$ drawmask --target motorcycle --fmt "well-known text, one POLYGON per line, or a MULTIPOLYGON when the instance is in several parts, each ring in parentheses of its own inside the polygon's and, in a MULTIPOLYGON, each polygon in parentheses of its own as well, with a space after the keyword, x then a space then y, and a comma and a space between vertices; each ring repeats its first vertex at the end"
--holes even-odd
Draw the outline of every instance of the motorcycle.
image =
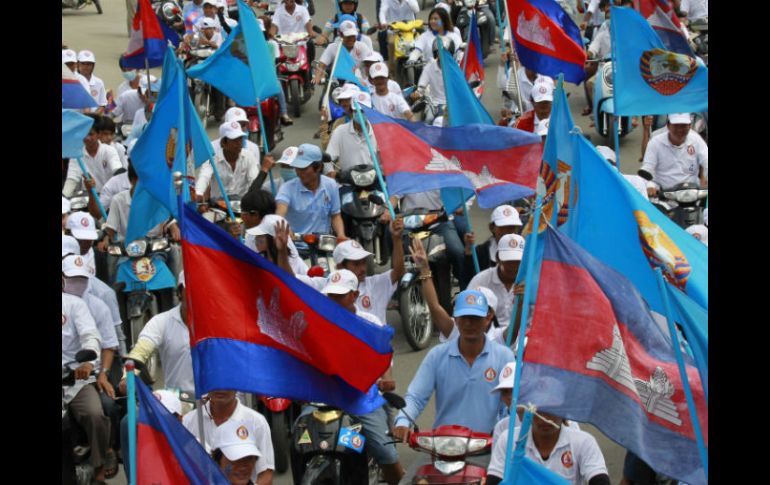
POLYGON ((365 439, 361 432, 363 425, 358 419, 339 409, 322 404, 311 404, 313 411, 302 415, 295 421, 292 431, 291 465, 294 485, 330 484, 349 485, 369 484, 376 485, 379 480, 379 468, 376 462, 364 452, 365 439))
POLYGON ((384 193, 378 190, 379 186, 375 169, 372 165, 360 164, 342 171, 338 178, 339 183, 344 185, 340 188, 341 210, 346 229, 346 233, 359 242, 363 249, 375 255, 367 260, 367 275, 374 274, 375 264, 382 265, 387 263, 388 257, 384 249, 386 233, 386 227, 378 220, 386 210, 384 193))
MULTIPOLYGON (((214 114, 211 105, 212 87, 201 79, 193 78, 189 78, 190 82, 189 88, 192 101, 197 113, 201 119, 205 128, 208 123, 209 116, 214 114)), ((197 34, 193 37, 192 46, 185 60, 185 70, 193 66, 202 62, 215 53, 217 51, 209 47, 197 48, 197 34)))
POLYGON ((487 58, 496 35, 495 16, 488 4, 488 0, 463 0, 454 23, 461 32, 461 37, 464 41, 468 39, 468 29, 470 25, 471 17, 471 10, 476 16, 480 36, 482 55, 483 59, 487 58))
POLYGON ((615 148, 615 130, 619 129, 619 138, 624 136, 631 132, 633 128, 631 117, 625 116, 621 116, 619 126, 614 114, 613 83, 613 76, 612 63, 607 59, 600 62, 597 72, 594 86, 593 103, 593 113, 596 130, 600 135, 606 139, 605 144, 611 148, 615 148))
MULTIPOLYGON (((414 426, 414 430, 409 437, 409 447, 417 451, 430 454, 432 459, 430 464, 423 465, 417 469, 411 483, 416 484, 445 484, 449 483, 479 485, 485 483, 487 472, 487 460, 480 460, 474 463, 471 457, 490 454, 492 444, 492 436, 486 433, 476 432, 467 427, 454 425, 444 425, 430 431, 421 432, 412 419, 408 418, 414 426)), ((382 396, 394 407, 398 409, 404 408, 406 404, 403 398, 392 393, 386 393, 382 396)))
POLYGON ((184 20, 182 16, 182 8, 176 0, 152 0, 152 7, 159 19, 163 20, 171 29, 177 32, 180 36, 183 35, 185 31, 184 20))
POLYGON ((332 255, 337 242, 336 236, 330 234, 308 233, 294 233, 292 237, 300 257, 304 259, 309 268, 319 266, 323 271, 323 276, 327 276, 337 267, 332 255))
POLYGON ((87 212, 88 208, 89 194, 84 190, 80 190, 76 192, 69 198, 71 210, 72 213, 80 211, 87 212))
MULTIPOLYGON (((268 143, 268 151, 275 149, 276 145, 283 140, 284 136, 281 121, 280 105, 277 98, 271 97, 260 103, 265 125, 265 133, 268 143)), ((257 108, 255 107, 242 107, 249 121, 249 140, 258 145, 263 149, 264 138, 263 137, 257 108)))
POLYGON ((433 125, 436 120, 443 117, 445 105, 436 103, 431 96, 429 92, 426 93, 423 89, 418 87, 417 90, 421 95, 411 106, 411 111, 415 114, 421 113, 420 118, 425 124, 433 125))
POLYGON ((708 197, 708 189, 701 189, 696 183, 684 182, 667 189, 660 189, 658 199, 651 199, 654 205, 678 225, 685 229, 692 225, 703 224, 703 212, 705 208, 705 202, 708 197))
POLYGON ((96 7, 98 15, 103 13, 103 11, 99 0, 62 0, 62 9, 73 9, 80 10, 92 4, 96 7))
POLYGON ((419 275, 420 270, 411 259, 409 248, 411 239, 417 239, 423 244, 428 258, 440 304, 451 314, 451 275, 446 245, 442 236, 433 231, 439 224, 449 219, 444 211, 431 211, 424 209, 415 209, 404 213, 405 274, 401 278, 398 289, 399 312, 407 341, 414 350, 422 350, 428 346, 431 339, 433 327, 429 309, 423 297, 419 275))
MULTIPOLYGON (((85 432, 70 415, 68 401, 64 399, 66 389, 75 385, 74 371, 69 368, 70 364, 90 362, 98 358, 94 350, 80 350, 75 357, 75 361, 66 363, 62 369, 62 484, 91 485, 94 471, 89 462, 90 456, 90 446, 85 432)), ((94 370, 91 375, 95 374, 94 370)))
POLYGON ((259 396, 256 407, 256 410, 265 416, 271 431, 271 437, 274 453, 275 472, 279 473, 283 473, 289 468, 290 450, 292 441, 291 436, 291 426, 301 411, 300 405, 296 402, 288 399, 275 397, 259 396))
POLYGON ((275 40, 279 43, 280 51, 277 68, 279 80, 285 93, 287 103, 291 110, 294 117, 300 117, 301 113, 300 108, 311 98, 313 93, 311 67, 307 53, 306 43, 309 38, 307 32, 276 36, 275 40))
POLYGON ((394 47, 394 55, 396 62, 396 80, 406 85, 415 84, 419 78, 415 76, 416 72, 414 63, 408 63, 409 55, 415 48, 416 41, 420 34, 424 32, 424 22, 418 19, 407 22, 401 21, 391 23, 388 28, 395 33, 394 47))

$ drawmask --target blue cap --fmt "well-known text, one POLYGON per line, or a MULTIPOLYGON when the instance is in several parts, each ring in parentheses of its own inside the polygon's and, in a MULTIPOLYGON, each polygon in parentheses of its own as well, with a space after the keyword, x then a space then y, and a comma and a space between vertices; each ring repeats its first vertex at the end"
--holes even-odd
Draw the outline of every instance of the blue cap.
POLYGON ((477 290, 465 290, 457 295, 455 302, 453 316, 456 317, 467 316, 486 317, 488 313, 488 303, 486 298, 483 293, 477 290))
POLYGON ((302 169, 311 165, 312 163, 321 161, 323 157, 321 150, 318 146, 311 144, 301 144, 298 148, 296 157, 292 162, 290 166, 294 168, 298 168, 302 169))

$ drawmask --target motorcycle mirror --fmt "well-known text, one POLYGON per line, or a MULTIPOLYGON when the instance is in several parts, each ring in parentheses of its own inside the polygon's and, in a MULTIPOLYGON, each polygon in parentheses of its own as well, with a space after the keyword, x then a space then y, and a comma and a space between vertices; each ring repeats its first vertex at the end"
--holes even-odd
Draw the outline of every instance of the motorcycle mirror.
POLYGON ((646 180, 651 181, 653 180, 653 176, 649 172, 640 169, 638 172, 638 175, 646 180))
POLYGON ((89 362, 94 360, 97 358, 97 354, 94 350, 88 349, 84 349, 77 352, 75 358, 76 362, 79 363, 89 362))
POLYGON ((385 201, 380 197, 378 195, 371 193, 373 194, 369 194, 368 199, 371 202, 377 205, 385 205, 385 201))
POLYGON ((377 27, 375 25, 374 27, 370 27, 370 28, 366 30, 365 34, 368 36, 373 34, 378 31, 377 27))
POLYGON ((324 275, 324 269, 320 266, 313 266, 307 270, 307 276, 312 277, 323 277, 324 275))
POLYGON ((477 87, 481 85, 481 81, 480 80, 476 80, 470 83, 469 84, 471 88, 471 89, 475 89, 477 87))
POLYGON ((392 406, 397 409, 403 409, 406 405, 405 400, 400 396, 394 393, 390 392, 386 392, 382 394, 382 395, 385 400, 392 406))

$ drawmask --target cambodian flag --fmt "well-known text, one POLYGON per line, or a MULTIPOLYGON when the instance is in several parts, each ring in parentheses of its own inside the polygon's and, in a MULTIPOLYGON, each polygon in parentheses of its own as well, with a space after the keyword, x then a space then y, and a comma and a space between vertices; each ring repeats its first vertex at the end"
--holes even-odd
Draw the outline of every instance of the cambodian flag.
POLYGON ((138 485, 165 484, 183 485, 188 484, 218 484, 225 485, 229 482, 202 446, 197 442, 195 437, 168 411, 140 379, 135 380, 139 407, 137 429, 137 479, 134 483, 138 485))
POLYGON ((443 128, 392 118, 364 107, 364 113, 372 125, 377 140, 382 167, 390 194, 396 195, 429 191, 445 188, 459 188, 477 192, 480 208, 492 208, 506 201, 514 200, 534 194, 542 158, 541 138, 535 134, 512 128, 480 124, 443 128))
POLYGON ((484 85, 485 73, 483 63, 483 58, 476 14, 471 13, 470 33, 468 43, 466 49, 465 57, 463 61, 464 65, 464 72, 466 79, 469 83, 476 81, 481 81, 481 83, 474 91, 478 97, 482 95, 484 90, 484 85))
POLYGON ((179 35, 164 23, 159 20, 152 8, 150 0, 139 0, 133 22, 131 34, 126 52, 123 56, 123 64, 127 67, 136 69, 161 66, 166 52, 167 41, 171 41, 175 48, 179 43, 179 35))
POLYGON ((62 64, 62 109, 75 109, 94 108, 98 106, 94 99, 75 76, 66 65, 62 64))
POLYGON ((584 65, 586 56, 580 31, 570 17, 555 0, 506 0, 508 4, 512 31, 518 56, 524 66, 537 72, 554 78, 563 72, 565 80, 577 84, 585 79, 584 65))
POLYGON ((638 0, 637 9, 659 36, 667 50, 694 57, 694 54, 682 29, 682 26, 672 6, 668 0, 638 0))
POLYGON ((222 229, 206 220, 192 207, 180 201, 180 219, 195 387, 199 395, 218 389, 233 390, 305 401, 321 402, 341 408, 353 414, 366 414, 385 404, 374 383, 391 366, 393 329, 388 326, 381 327, 355 315, 284 271, 245 246, 222 229))
MULTIPOLYGON (((621 274, 602 263, 559 231, 549 228, 545 233, 543 258, 536 304, 525 350, 521 380, 528 384, 522 388, 521 402, 531 402, 541 410, 564 418, 594 425, 614 441, 635 453, 656 471, 692 485, 705 484, 706 480, 682 381, 670 337, 661 330, 635 286, 621 274)), ((708 409, 698 371, 687 358, 685 365, 706 448, 708 444, 708 409)))

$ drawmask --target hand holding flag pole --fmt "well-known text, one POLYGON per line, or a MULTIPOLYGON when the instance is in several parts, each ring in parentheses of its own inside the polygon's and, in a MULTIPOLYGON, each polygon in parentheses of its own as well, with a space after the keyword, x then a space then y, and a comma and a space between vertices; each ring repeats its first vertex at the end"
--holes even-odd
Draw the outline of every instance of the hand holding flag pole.
POLYGON ((353 100, 354 115, 357 117, 360 124, 371 156, 375 167, 380 184, 385 196, 388 209, 392 220, 396 220, 396 215, 393 207, 391 203, 390 198, 385 181, 382 175, 381 167, 376 153, 374 150, 368 135, 367 122, 357 101, 353 100))
MULTIPOLYGON (((104 218, 105 222, 107 218, 107 214, 98 196, 94 187, 90 187, 90 192, 98 207, 103 218, 104 218)), ((82 172, 86 178, 92 179, 85 166, 84 162, 82 161, 82 157, 76 157, 78 163, 80 167, 82 172)))

